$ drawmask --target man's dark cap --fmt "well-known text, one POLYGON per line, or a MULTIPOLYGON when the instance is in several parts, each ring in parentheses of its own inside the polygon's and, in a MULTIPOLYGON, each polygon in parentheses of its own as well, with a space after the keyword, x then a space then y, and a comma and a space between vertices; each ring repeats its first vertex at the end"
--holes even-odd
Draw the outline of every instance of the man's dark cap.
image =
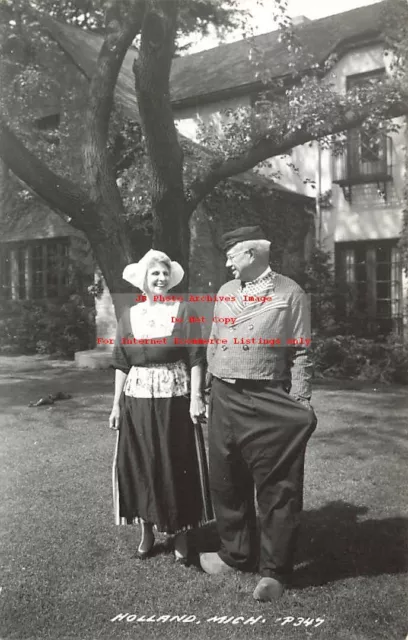
POLYGON ((234 230, 226 233, 222 235, 221 240, 222 247, 225 252, 227 251, 236 244, 244 241, 253 240, 267 240, 266 236, 260 226, 247 226, 245 227, 241 227, 234 230))

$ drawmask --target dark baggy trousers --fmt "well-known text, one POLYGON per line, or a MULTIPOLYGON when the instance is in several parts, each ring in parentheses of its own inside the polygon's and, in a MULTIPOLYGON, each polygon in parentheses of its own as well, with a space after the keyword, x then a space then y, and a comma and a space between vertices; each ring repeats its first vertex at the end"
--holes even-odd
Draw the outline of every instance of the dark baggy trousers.
POLYGON ((272 381, 238 380, 233 384, 213 378, 209 412, 209 459, 211 492, 218 531, 221 539, 220 558, 229 565, 242 570, 252 570, 259 557, 259 571, 262 576, 276 577, 285 581, 293 570, 294 554, 300 514, 303 501, 303 483, 305 450, 307 442, 316 427, 316 418, 313 410, 298 402, 272 381), (256 488, 260 525, 260 549, 256 549, 256 519, 254 501, 254 483, 256 488))

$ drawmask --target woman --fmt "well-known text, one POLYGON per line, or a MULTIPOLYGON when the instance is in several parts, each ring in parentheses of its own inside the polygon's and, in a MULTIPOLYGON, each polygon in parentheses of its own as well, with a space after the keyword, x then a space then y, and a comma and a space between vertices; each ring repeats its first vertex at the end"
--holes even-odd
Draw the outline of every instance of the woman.
POLYGON ((117 524, 142 523, 142 536, 137 555, 143 559, 151 553, 154 543, 154 530, 175 535, 174 543, 176 560, 186 562, 188 553, 186 531, 211 519, 212 511, 209 495, 207 471, 200 420, 206 411, 203 396, 203 350, 198 344, 177 344, 176 338, 183 338, 192 342, 201 335, 198 323, 188 321, 196 312, 184 302, 176 301, 181 296, 166 296, 167 292, 181 281, 184 275, 182 267, 160 251, 150 250, 140 261, 125 268, 123 278, 144 292, 144 301, 125 310, 119 323, 113 355, 113 365, 116 369, 114 402, 109 421, 111 428, 119 430, 113 470, 115 519, 117 524))

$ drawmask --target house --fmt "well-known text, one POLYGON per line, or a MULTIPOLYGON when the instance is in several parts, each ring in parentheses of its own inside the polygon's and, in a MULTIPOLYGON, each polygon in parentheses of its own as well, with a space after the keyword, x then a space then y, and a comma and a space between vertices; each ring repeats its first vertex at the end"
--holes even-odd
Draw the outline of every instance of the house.
MULTIPOLYGON (((317 206, 316 224, 317 240, 332 254, 338 280, 347 283, 353 292, 355 308, 364 312, 373 333, 402 332, 407 325, 406 313, 408 294, 408 281, 403 271, 398 244, 402 223, 406 137, 404 119, 394 120, 400 127, 399 131, 382 136, 381 140, 372 140, 365 132, 355 131, 348 133, 346 152, 337 156, 317 143, 293 148, 289 161, 299 169, 299 175, 293 172, 285 159, 274 159, 270 169, 260 170, 263 175, 280 170, 280 185, 316 198, 317 206)), ((226 110, 253 104, 263 88, 261 82, 254 77, 254 68, 250 61, 251 46, 260 51, 272 77, 284 80, 290 74, 286 48, 279 40, 278 31, 255 37, 253 43, 243 40, 181 58, 173 67, 173 104, 180 131, 194 139, 197 133, 198 120, 218 122, 226 117, 226 110)), ((304 17, 296 19, 296 33, 304 48, 306 58, 320 63, 332 57, 335 61, 322 81, 330 82, 340 92, 387 73, 389 63, 384 51, 382 32, 384 2, 311 21, 304 17)))
POLYGON ((0 226, 1 235, 0 250, 0 283, 2 300, 41 300, 62 298, 69 285, 69 276, 74 265, 80 265, 85 283, 89 285, 93 283, 94 263, 86 240, 80 232, 74 229, 58 215, 47 208, 44 204, 33 198, 29 203, 29 215, 20 217, 9 224, 3 222, 0 226))
MULTIPOLYGON (((270 192, 277 202, 271 209, 296 203, 302 219, 306 219, 317 203, 314 227, 321 245, 332 253, 337 275, 353 288, 356 307, 366 311, 375 330, 385 333, 394 330, 401 333, 406 319, 403 311, 408 292, 408 283, 403 271, 397 243, 401 229, 404 174, 404 133, 402 129, 373 144, 362 132, 349 133, 346 153, 337 157, 317 143, 294 148, 289 159, 274 158, 271 169, 263 169, 233 178, 242 185, 257 183, 270 192), (288 163, 298 166, 299 176, 289 168, 288 163), (281 176, 279 180, 270 180, 278 168, 281 176)), ((171 80, 171 98, 179 132, 192 140, 196 140, 198 121, 223 120, 227 109, 253 104, 264 87, 256 78, 249 54, 252 45, 261 51, 271 76, 285 80, 290 73, 285 46, 281 43, 277 31, 253 38, 252 43, 244 40, 173 60, 171 80)), ((312 21, 300 16, 295 22, 297 33, 310 59, 324 63, 330 56, 336 60, 324 78, 340 91, 387 71, 382 32, 383 1, 373 5, 312 21)), ((192 266, 193 286, 196 290, 215 290, 226 276, 222 256, 215 245, 221 229, 212 229, 207 218, 208 211, 203 204, 194 216, 192 234, 192 253, 196 261, 192 266)), ((75 67, 85 76, 91 75, 101 44, 101 37, 48 19, 47 28, 75 67)), ((134 118, 137 113, 132 67, 134 51, 130 50, 125 59, 117 84, 116 97, 127 114, 134 118)), ((282 264, 289 266, 295 261, 299 269, 299 257, 310 244, 310 225, 306 224, 288 250, 282 264)), ((107 291, 97 305, 100 325, 105 333, 112 331, 115 324, 107 291)), ((58 109, 39 118, 40 126, 52 127, 58 119, 58 109)), ((271 235, 276 227, 271 216, 271 235)), ((263 219, 268 220, 268 211, 263 219)))

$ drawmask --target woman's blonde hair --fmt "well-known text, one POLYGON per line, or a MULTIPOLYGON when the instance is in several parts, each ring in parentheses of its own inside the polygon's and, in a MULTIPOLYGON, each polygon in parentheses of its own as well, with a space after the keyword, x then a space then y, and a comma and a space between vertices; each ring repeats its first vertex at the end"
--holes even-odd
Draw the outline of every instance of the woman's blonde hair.
POLYGON ((146 268, 146 276, 147 274, 148 269, 150 269, 153 264, 165 264, 166 266, 169 270, 170 273, 171 271, 171 261, 169 257, 165 253, 160 251, 156 251, 154 256, 153 256, 148 260, 146 268))
POLYGON ((159 251, 155 251, 155 255, 154 255, 147 261, 144 279, 144 287, 143 289, 146 293, 147 287, 147 280, 148 272, 154 265, 158 265, 162 264, 166 266, 169 272, 169 275, 171 275, 171 261, 169 257, 163 252, 159 251))

